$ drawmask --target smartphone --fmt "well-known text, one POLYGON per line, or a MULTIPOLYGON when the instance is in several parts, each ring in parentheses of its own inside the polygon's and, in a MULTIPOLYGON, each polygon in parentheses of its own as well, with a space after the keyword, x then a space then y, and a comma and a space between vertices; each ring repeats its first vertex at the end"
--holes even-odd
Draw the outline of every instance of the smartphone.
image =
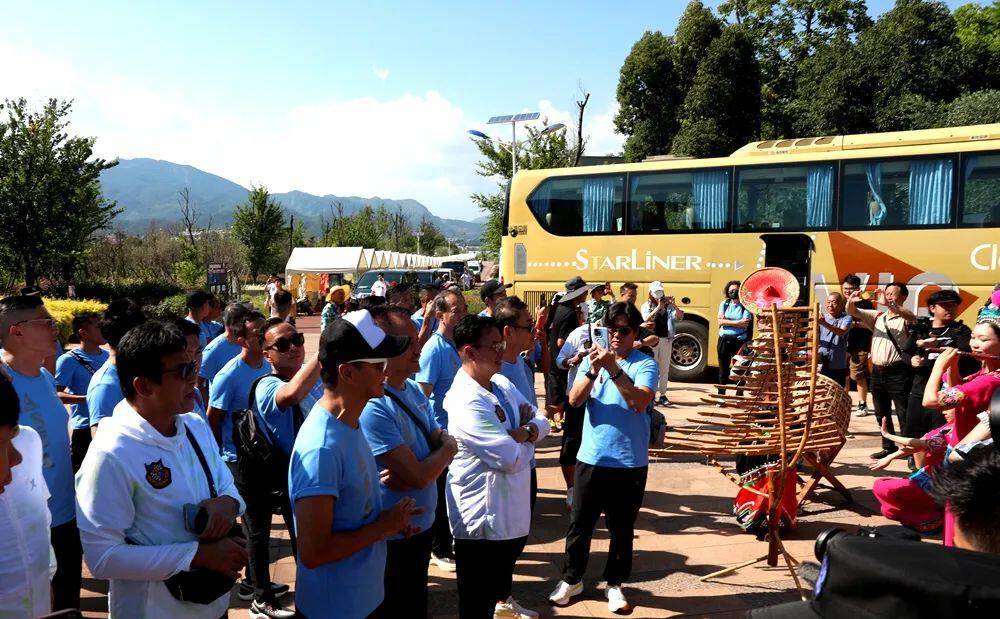
POLYGON ((592 330, 593 335, 592 340, 594 344, 606 350, 610 349, 610 339, 609 330, 607 327, 595 326, 592 330))
POLYGON ((207 525, 208 519, 207 511, 201 506, 195 504, 187 503, 183 505, 183 514, 185 529, 196 535, 201 535, 207 525))

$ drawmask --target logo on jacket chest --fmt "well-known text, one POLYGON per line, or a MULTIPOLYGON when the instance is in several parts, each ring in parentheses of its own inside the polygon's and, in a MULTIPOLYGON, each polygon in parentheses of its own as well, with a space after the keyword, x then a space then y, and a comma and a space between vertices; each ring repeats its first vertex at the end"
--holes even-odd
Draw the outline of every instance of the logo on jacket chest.
POLYGON ((154 462, 145 464, 146 474, 146 479, 153 488, 158 490, 169 486, 172 480, 171 471, 160 459, 154 462))

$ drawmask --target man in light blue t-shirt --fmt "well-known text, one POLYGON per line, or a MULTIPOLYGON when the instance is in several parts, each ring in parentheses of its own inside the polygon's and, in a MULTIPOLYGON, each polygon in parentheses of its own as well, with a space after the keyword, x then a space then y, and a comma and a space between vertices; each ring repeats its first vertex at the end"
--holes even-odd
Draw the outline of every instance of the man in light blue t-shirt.
POLYGON ((71 445, 73 470, 78 471, 92 439, 89 413, 86 402, 86 395, 92 378, 108 359, 110 353, 101 347, 106 341, 99 328, 100 315, 92 312, 85 312, 74 316, 72 323, 73 331, 80 342, 80 347, 63 354, 57 359, 55 379, 61 401, 70 406, 71 445))
POLYGON ((115 408, 124 398, 115 364, 115 352, 120 341, 129 330, 145 322, 146 318, 137 303, 127 298, 111 301, 99 322, 99 328, 110 349, 110 354, 107 360, 97 371, 91 380, 86 393, 86 401, 90 419, 89 423, 92 435, 96 434, 101 420, 112 415, 115 408))
POLYGON ((321 336, 319 356, 324 393, 303 423, 292 450, 289 474, 289 495, 292 502, 298 539, 296 606, 300 616, 314 619, 322 617, 364 618, 376 611, 383 600, 386 550, 385 539, 401 532, 407 537, 414 532, 410 520, 417 510, 414 500, 408 496, 391 506, 383 506, 377 465, 358 421, 368 400, 382 397, 386 360, 401 354, 409 346, 409 339, 386 334, 376 326, 367 310, 359 310, 334 320, 321 336))
POLYGON ((266 320, 259 311, 248 312, 237 338, 241 348, 241 353, 226 363, 213 379, 209 387, 208 419, 219 444, 223 459, 228 462, 235 478, 239 479, 235 465, 236 459, 236 451, 233 439, 233 413, 248 408, 250 389, 257 378, 271 373, 272 369, 270 364, 264 357, 258 333, 266 320))
POLYGON ((56 325, 39 295, 21 295, 0 299, 0 344, 5 348, 0 363, 0 370, 7 374, 18 396, 20 404, 20 423, 34 429, 41 439, 43 452, 43 476, 49 491, 48 507, 51 515, 50 539, 57 566, 52 582, 53 611, 79 607, 82 567, 82 549, 76 521, 75 494, 68 427, 69 419, 66 408, 58 398, 55 381, 44 365, 46 357, 51 356, 57 332, 56 325))
MULTIPOLYGON (((419 362, 420 368, 415 378, 429 399, 436 423, 442 430, 447 430, 447 414, 443 406, 443 401, 461 366, 461 361, 453 342, 454 329, 467 313, 467 305, 462 293, 449 289, 438 295, 434 301, 435 315, 438 321, 438 328, 422 347, 419 362)), ((447 571, 455 570, 452 538, 445 500, 446 471, 438 477, 438 500, 434 528, 435 532, 432 550, 435 564, 441 569, 447 571)))
POLYGON ((209 331, 203 323, 211 312, 210 303, 212 296, 209 292, 198 290, 188 293, 186 300, 186 305, 188 312, 185 319, 198 326, 200 330, 199 343, 200 347, 204 350, 210 340, 209 331))
POLYGON ((208 387, 212 380, 225 364, 243 351, 238 339, 244 325, 247 314, 255 310, 247 303, 236 302, 228 305, 223 314, 223 319, 225 326, 225 331, 210 341, 203 351, 203 356, 201 368, 199 372, 199 387, 207 401, 208 387))
POLYGON ((610 330, 610 350, 594 346, 580 364, 568 398, 572 406, 586 405, 582 443, 577 456, 574 498, 566 544, 566 558, 562 579, 549 598, 556 605, 565 605, 583 590, 582 581, 589 558, 592 536, 600 516, 604 512, 612 546, 604 569, 609 610, 616 613, 628 612, 631 608, 622 591, 622 584, 628 580, 631 571, 634 524, 642 503, 647 476, 650 421, 647 409, 652 403, 658 380, 658 368, 656 360, 633 348, 642 320, 639 311, 630 303, 618 302, 611 305, 605 318, 605 324, 610 330))
POLYGON ((385 574, 386 596, 378 615, 386 617, 427 617, 427 587, 437 496, 436 480, 447 467, 458 449, 456 441, 439 427, 431 414, 429 401, 417 382, 407 379, 419 369, 419 348, 417 344, 417 331, 405 311, 392 307, 381 306, 372 309, 377 325, 388 334, 410 338, 406 352, 388 361, 384 387, 386 396, 369 400, 360 418, 362 430, 380 468, 407 486, 408 490, 395 490, 384 484, 380 486, 383 505, 392 505, 409 496, 423 512, 412 519, 410 524, 420 531, 408 538, 398 534, 387 540, 387 560, 385 574))

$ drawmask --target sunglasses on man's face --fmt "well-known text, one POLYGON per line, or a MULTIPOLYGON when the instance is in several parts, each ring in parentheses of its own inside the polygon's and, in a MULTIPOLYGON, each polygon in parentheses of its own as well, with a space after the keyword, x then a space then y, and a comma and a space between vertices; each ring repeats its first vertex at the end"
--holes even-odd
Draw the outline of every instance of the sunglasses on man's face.
POLYGON ((609 332, 613 334, 617 334, 619 336, 626 336, 633 333, 633 329, 629 326, 616 326, 612 327, 609 327, 609 332))
POLYGON ((181 380, 186 380, 195 373, 197 366, 197 361, 192 361, 174 368, 163 370, 162 374, 167 374, 176 373, 181 380))
POLYGON ((264 348, 264 350, 273 349, 280 353, 286 353, 290 350, 292 346, 301 347, 304 345, 304 335, 300 333, 296 333, 289 337, 282 337, 275 340, 273 344, 264 348))

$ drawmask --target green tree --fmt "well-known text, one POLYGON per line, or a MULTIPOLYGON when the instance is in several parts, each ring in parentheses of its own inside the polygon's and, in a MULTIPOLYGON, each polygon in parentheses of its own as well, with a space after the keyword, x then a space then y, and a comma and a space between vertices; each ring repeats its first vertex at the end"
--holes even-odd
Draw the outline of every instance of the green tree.
POLYGON ((712 42, 722 34, 724 23, 698 0, 692 0, 687 6, 678 23, 674 36, 676 48, 676 67, 682 91, 686 92, 693 84, 700 63, 705 57, 712 42))
POLYGON ((767 140, 791 135, 793 124, 789 104, 795 95, 799 64, 821 47, 837 40, 853 40, 872 25, 864 0, 728 0, 719 6, 719 13, 743 26, 752 40, 761 69, 762 92, 761 135, 767 140))
POLYGON ((35 285, 40 275, 49 275, 64 281, 71 279, 94 233, 108 226, 118 211, 115 204, 104 199, 101 193, 99 178, 101 171, 118 164, 93 157, 94 138, 69 136, 71 102, 49 99, 39 111, 32 110, 25 99, 4 101, 0 106, 0 114, 5 113, 6 119, 0 119, 0 263, 9 275, 22 278, 27 285, 35 285))
MULTIPOLYGON (((503 213, 506 189, 511 180, 512 168, 512 156, 509 151, 489 140, 477 140, 476 144, 483 158, 477 164, 477 173, 482 176, 498 178, 499 192, 491 194, 477 193, 470 196, 475 205, 487 215, 487 222, 483 225, 482 244, 482 251, 489 256, 497 257, 503 233, 503 213)), ((570 143, 564 132, 556 132, 542 135, 537 128, 527 127, 527 137, 518 150, 518 169, 537 169, 563 167, 571 165, 575 158, 576 145, 570 143)), ((423 251, 423 239, 420 245, 423 251)))
POLYGON ((867 72, 873 76, 874 117, 876 130, 888 131, 918 128, 928 120, 927 107, 916 104, 921 99, 932 104, 950 101, 960 93, 967 70, 954 18, 944 3, 922 0, 898 0, 894 8, 879 18, 875 25, 862 34, 859 40, 859 49, 867 72))
POLYGON ((694 81, 686 96, 681 112, 680 128, 673 141, 672 150, 674 154, 701 157, 725 156, 757 137, 760 125, 760 92, 759 69, 752 44, 742 27, 729 25, 710 45, 704 58, 699 65, 694 81))
POLYGON ((280 257, 285 255, 280 242, 288 237, 283 208, 273 199, 265 187, 252 187, 246 203, 238 206, 234 212, 231 233, 242 245, 246 253, 246 261, 251 277, 255 280, 262 271, 273 270, 280 266, 280 257))
POLYGON ((996 0, 992 5, 987 6, 971 3, 958 7, 953 14, 957 28, 956 33, 961 43, 963 55, 971 69, 967 75, 967 86, 972 90, 1000 88, 1000 0, 996 0))
POLYGON ((628 161, 639 161, 651 155, 668 153, 678 127, 677 113, 684 96, 677 64, 678 54, 674 41, 660 32, 647 31, 633 46, 622 66, 617 91, 619 110, 614 120, 615 129, 626 137, 624 152, 628 161))
POLYGON ((430 220, 423 218, 418 227, 417 235, 419 242, 421 253, 425 255, 434 255, 436 250, 443 246, 446 246, 448 242, 445 236, 430 220))
POLYGON ((984 90, 963 95, 948 104, 942 115, 941 126, 959 126, 994 123, 1000 123, 1000 90, 984 90))
POLYGON ((866 70, 857 45, 847 39, 839 39, 827 44, 821 45, 814 54, 800 62, 794 98, 789 102, 788 108, 791 119, 793 135, 804 136, 854 134, 874 131, 872 89, 873 76, 866 70))

